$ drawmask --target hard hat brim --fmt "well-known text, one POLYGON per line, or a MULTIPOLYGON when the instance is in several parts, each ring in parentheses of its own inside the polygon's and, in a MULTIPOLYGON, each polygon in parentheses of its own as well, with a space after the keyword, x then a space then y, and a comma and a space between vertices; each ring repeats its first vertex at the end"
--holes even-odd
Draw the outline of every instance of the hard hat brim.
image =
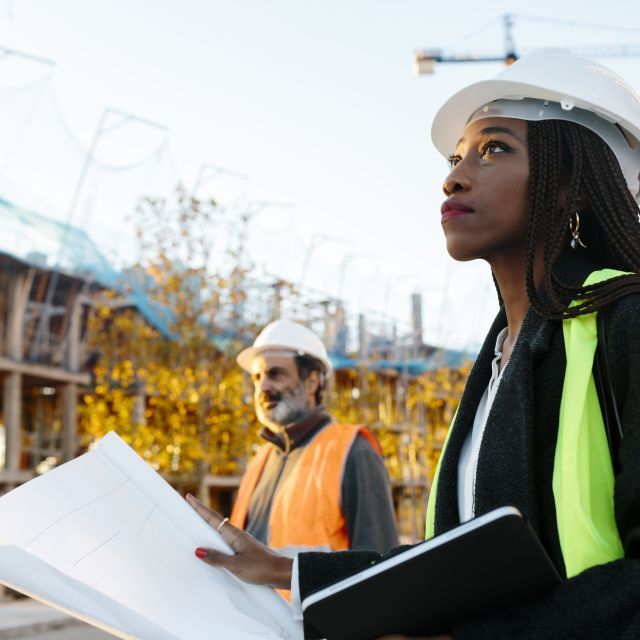
MULTIPOLYGON (((295 355, 298 353, 294 348, 289 349, 285 346, 277 344, 270 345, 268 344, 257 347, 249 347, 240 352, 236 358, 237 363, 246 373, 251 373, 252 362, 258 354, 266 351, 273 350, 288 351, 295 355)), ((325 367, 327 376, 332 372, 332 366, 329 360, 312 355, 311 357, 315 358, 321 362, 325 367)))
POLYGON ((436 149, 445 157, 453 153, 469 119, 476 110, 490 102, 501 99, 519 100, 526 97, 560 102, 569 98, 576 107, 593 112, 610 122, 615 122, 632 135, 636 140, 640 140, 640 128, 620 117, 614 118, 605 108, 600 109, 592 103, 548 87, 502 79, 491 79, 478 82, 466 87, 447 100, 435 115, 431 130, 431 138, 436 149))
POLYGON ((251 364, 256 354, 259 350, 253 347, 249 347, 240 352, 236 358, 237 363, 245 372, 250 373, 251 371, 251 364))

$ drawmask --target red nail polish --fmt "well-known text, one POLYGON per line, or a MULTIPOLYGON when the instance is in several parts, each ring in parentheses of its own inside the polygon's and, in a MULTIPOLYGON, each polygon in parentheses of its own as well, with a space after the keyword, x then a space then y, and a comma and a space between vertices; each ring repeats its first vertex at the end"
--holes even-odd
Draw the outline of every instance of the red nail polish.
POLYGON ((198 558, 203 559, 206 557, 208 553, 206 549, 202 548, 198 548, 195 550, 195 554, 198 558))

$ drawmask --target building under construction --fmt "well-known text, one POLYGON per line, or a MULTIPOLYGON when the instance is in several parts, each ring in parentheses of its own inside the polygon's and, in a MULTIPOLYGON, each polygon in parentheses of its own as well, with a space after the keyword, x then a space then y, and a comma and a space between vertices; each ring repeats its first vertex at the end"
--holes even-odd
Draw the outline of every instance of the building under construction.
MULTIPOLYGON (((0 247, 0 373, 2 377, 0 487, 3 492, 79 454, 88 443, 80 439, 78 412, 97 391, 93 371, 101 356, 90 336, 92 314, 104 304, 105 294, 121 287, 124 276, 114 272, 90 238, 81 230, 45 218, 6 202, 0 202, 4 233, 0 247)), ((248 291, 240 311, 251 318, 250 324, 255 327, 281 315, 306 323, 325 339, 336 373, 329 395, 329 408, 339 420, 369 424, 379 436, 393 482, 401 532, 407 541, 421 537, 426 493, 446 429, 465 376, 466 353, 429 347, 422 342, 421 299, 412 296, 413 323, 410 330, 402 332, 365 317, 349 318, 341 301, 308 291, 304 300, 291 284, 253 281, 243 285, 248 291)), ((198 481, 214 506, 228 510, 258 431, 249 429, 249 419, 255 421, 250 401, 250 388, 246 380, 246 389, 232 401, 243 406, 225 426, 217 426, 214 462, 198 481)), ((120 299, 117 313, 125 309, 141 322, 153 325, 163 339, 172 339, 144 292, 130 289, 120 299)), ((129 387, 135 397, 130 420, 142 425, 159 400, 138 384, 129 387)), ((194 490, 193 479, 186 474, 166 472, 167 479, 180 489, 194 490)), ((180 470, 180 447, 175 446, 172 453, 176 469, 180 470)), ((124 333, 118 349, 126 351, 131 336, 124 333)), ((140 270, 133 270, 124 275, 130 280, 140 270)))
MULTIPOLYGON (((2 383, 0 443, 4 455, 0 455, 0 491, 5 491, 43 471, 75 456, 77 452, 77 408, 79 393, 91 387, 91 357, 86 348, 86 319, 94 296, 103 286, 97 278, 101 258, 90 239, 82 231, 56 223, 0 200, 0 213, 3 231, 0 250, 0 374, 2 383)), ((103 263, 104 276, 110 274, 103 263)))

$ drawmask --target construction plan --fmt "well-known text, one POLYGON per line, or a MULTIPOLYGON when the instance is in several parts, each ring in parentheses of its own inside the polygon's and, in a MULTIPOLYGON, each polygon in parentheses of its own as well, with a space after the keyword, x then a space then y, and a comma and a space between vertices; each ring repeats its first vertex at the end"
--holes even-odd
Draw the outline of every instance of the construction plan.
POLYGON ((226 571, 207 565, 194 556, 196 547, 206 547, 233 554, 230 548, 170 486, 117 435, 111 431, 91 451, 32 480, 0 498, 0 583, 30 596, 120 637, 150 640, 209 640, 216 637, 231 640, 302 640, 302 623, 294 621, 289 605, 271 588, 245 584, 226 571))

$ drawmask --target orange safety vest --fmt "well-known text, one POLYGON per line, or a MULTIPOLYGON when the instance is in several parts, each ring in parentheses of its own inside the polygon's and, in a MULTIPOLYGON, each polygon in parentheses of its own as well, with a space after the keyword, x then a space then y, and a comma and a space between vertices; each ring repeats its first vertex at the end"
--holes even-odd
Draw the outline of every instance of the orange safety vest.
MULTIPOLYGON (((349 542, 345 518, 341 508, 341 494, 343 471, 350 448, 359 433, 366 437, 377 452, 382 455, 381 447, 373 434, 364 425, 330 424, 322 429, 305 447, 297 464, 283 483, 279 485, 272 504, 269 522, 269 546, 291 556, 298 551, 319 550, 349 550, 349 542)), ((244 528, 251 499, 273 446, 266 444, 260 448, 248 467, 242 479, 230 519, 231 523, 240 528, 244 528)))

